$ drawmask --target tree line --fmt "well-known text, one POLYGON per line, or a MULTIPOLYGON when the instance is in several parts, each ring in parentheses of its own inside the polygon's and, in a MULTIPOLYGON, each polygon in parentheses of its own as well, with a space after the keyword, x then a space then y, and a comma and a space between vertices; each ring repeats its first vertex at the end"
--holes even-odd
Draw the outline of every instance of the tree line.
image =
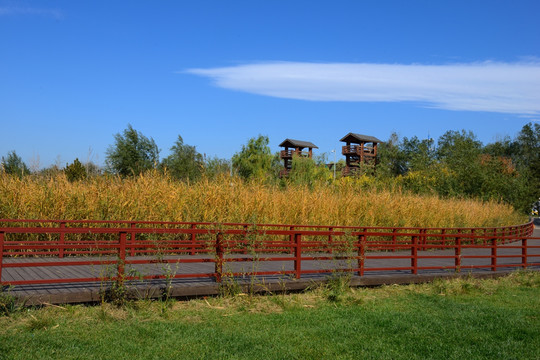
POLYGON ((540 195, 540 125, 529 123, 524 126, 514 139, 507 137, 484 146, 471 131, 448 131, 440 137, 436 144, 433 139, 420 140, 416 137, 399 139, 394 133, 381 147, 378 172, 380 178, 398 179, 403 182, 403 187, 416 192, 432 191, 442 196, 460 196, 480 198, 485 200, 496 199, 512 204, 515 208, 525 212, 530 211, 532 205, 540 195))
MULTIPOLYGON (((279 172, 282 168, 278 153, 272 153, 267 136, 260 135, 251 139, 230 159, 206 158, 179 136, 171 148, 168 156, 160 160, 158 147, 153 139, 145 136, 130 125, 122 132, 114 135, 114 143, 107 148, 104 169, 90 162, 83 164, 77 159, 63 168, 56 166, 39 171, 36 175, 45 175, 63 172, 69 181, 80 181, 90 176, 117 175, 123 177, 136 176, 149 170, 160 171, 175 179, 182 181, 196 181, 202 177, 215 177, 221 174, 228 174, 250 180, 255 179, 284 186, 295 184, 311 185, 317 182, 354 182, 369 187, 397 187, 417 193, 432 193, 445 197, 472 197, 486 200, 497 199, 513 205, 516 209, 527 212, 540 195, 540 123, 529 123, 524 126, 515 138, 506 137, 484 146, 471 131, 447 131, 438 140, 401 137, 394 133, 386 142, 379 145, 376 165, 364 165, 353 178, 340 178, 341 170, 344 166, 343 159, 334 165, 338 179, 334 179, 333 170, 327 163, 325 153, 310 159, 297 157, 293 159, 292 168, 287 178, 279 178, 279 172)), ((32 174, 30 170, 14 150, 1 158, 2 172, 21 177, 32 174)))

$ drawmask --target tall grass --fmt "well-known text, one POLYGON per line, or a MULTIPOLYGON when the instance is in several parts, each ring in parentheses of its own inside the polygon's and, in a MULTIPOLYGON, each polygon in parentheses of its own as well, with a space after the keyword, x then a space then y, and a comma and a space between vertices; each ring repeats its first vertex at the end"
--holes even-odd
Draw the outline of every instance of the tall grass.
POLYGON ((415 195, 397 189, 381 189, 352 181, 339 181, 333 184, 321 183, 310 187, 299 185, 284 187, 257 182, 245 182, 238 178, 225 176, 215 179, 203 179, 194 183, 178 182, 158 172, 153 172, 137 177, 124 179, 110 176, 99 176, 76 182, 69 182, 62 173, 48 178, 31 176, 19 178, 0 173, 0 218, 59 219, 190 221, 308 224, 369 226, 476 227, 521 224, 527 220, 510 206, 493 201, 484 202, 467 199, 442 199, 434 195, 415 195))

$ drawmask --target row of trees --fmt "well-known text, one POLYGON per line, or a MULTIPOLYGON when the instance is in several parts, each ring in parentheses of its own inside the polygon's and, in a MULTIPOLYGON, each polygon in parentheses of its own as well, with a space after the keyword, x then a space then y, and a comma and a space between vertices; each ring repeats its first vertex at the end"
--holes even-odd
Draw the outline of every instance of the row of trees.
MULTIPOLYGON (((160 161, 159 156, 160 151, 153 138, 149 138, 129 125, 123 132, 114 135, 114 144, 109 146, 106 152, 105 168, 101 168, 90 162, 84 164, 77 158, 72 163, 68 164, 61 170, 57 164, 42 170, 38 173, 44 175, 63 171, 70 181, 80 180, 92 175, 113 174, 125 177, 138 175, 152 169, 159 169, 167 172, 173 177, 181 180, 188 179, 197 180, 205 169, 209 171, 215 168, 219 171, 224 171, 224 167, 228 167, 228 163, 220 159, 210 159, 205 163, 202 155, 196 151, 195 146, 185 145, 180 135, 172 147, 170 155, 160 161)), ((21 177, 31 173, 30 169, 14 151, 10 151, 7 155, 1 159, 1 167, 6 173, 21 177)))
POLYGON ((443 196, 465 196, 486 199, 500 199, 524 211, 530 210, 532 204, 540 195, 540 124, 526 124, 514 139, 508 137, 484 146, 472 132, 460 131, 449 131, 440 137, 436 143, 431 139, 420 140, 416 137, 399 139, 395 134, 381 146, 378 171, 378 178, 400 179, 406 188, 416 192, 433 191, 443 196))
POLYGON ((110 146, 107 150, 106 155, 106 171, 123 176, 137 175, 141 173, 154 168, 167 169, 173 177, 180 179, 195 179, 199 177, 203 168, 203 156, 197 152, 194 146, 184 144, 182 137, 180 135, 171 149, 171 154, 160 162, 159 159, 159 150, 154 140, 145 136, 128 124, 128 128, 124 130, 123 134, 118 133, 114 136, 115 140, 115 144, 110 146))
MULTIPOLYGON (((514 139, 508 137, 484 146, 471 131, 449 131, 442 135, 436 143, 433 139, 405 138, 401 139, 393 133, 387 142, 380 144, 376 168, 365 166, 357 176, 363 178, 363 183, 372 186, 398 186, 417 193, 426 192, 436 193, 442 196, 462 196, 486 199, 499 199, 512 204, 518 209, 527 211, 539 195, 540 173, 540 124, 526 124, 514 139)), ((151 169, 158 169, 179 180, 195 181, 204 174, 209 177, 222 173, 233 173, 245 179, 255 179, 287 185, 292 183, 309 184, 320 181, 332 182, 333 176, 326 163, 324 154, 313 159, 293 158, 293 166, 288 179, 280 179, 278 174, 282 166, 278 155, 271 152, 268 136, 253 137, 229 160, 216 158, 206 159, 193 146, 185 144, 180 135, 170 150, 170 154, 160 161, 158 148, 154 140, 145 136, 130 125, 123 132, 114 135, 114 143, 107 150, 104 170, 88 163, 83 164, 77 159, 63 169, 69 180, 80 180, 92 174, 109 173, 126 177, 140 174, 151 169)), ((6 173, 22 176, 30 174, 30 170, 18 155, 13 151, 2 157, 2 168, 6 173)), ((342 159, 336 166, 339 175, 344 163, 342 159)))

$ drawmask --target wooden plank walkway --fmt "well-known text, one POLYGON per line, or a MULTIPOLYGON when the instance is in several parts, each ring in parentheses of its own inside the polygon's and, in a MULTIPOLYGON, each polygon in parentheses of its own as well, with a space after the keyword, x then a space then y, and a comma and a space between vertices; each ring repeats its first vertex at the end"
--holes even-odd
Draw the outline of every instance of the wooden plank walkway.
MULTIPOLYGON (((116 275, 116 264, 108 265, 52 266, 4 268, 2 274, 2 282, 36 279, 61 279, 70 278, 79 279, 95 277, 105 280, 96 282, 66 283, 39 285, 20 285, 9 288, 10 292, 30 305, 44 303, 75 303, 100 301, 103 293, 111 286, 105 279, 116 275)), ((515 256, 498 258, 498 271, 491 271, 491 249, 463 249, 461 265, 464 268, 470 265, 486 265, 483 269, 463 269, 459 275, 454 269, 419 270, 418 275, 413 275, 410 270, 398 270, 386 271, 373 269, 389 267, 411 267, 411 260, 399 256, 409 256, 411 252, 385 252, 392 259, 369 259, 365 261, 365 276, 352 275, 351 284, 356 286, 423 282, 442 277, 472 276, 499 276, 516 269, 521 262, 521 249, 508 248, 512 246, 521 246, 521 240, 499 248, 498 255, 515 256), (487 256, 483 258, 470 259, 466 256, 487 256)), ((168 282, 164 280, 137 280, 126 282, 126 288, 130 297, 154 298, 162 296, 167 286, 171 285, 170 296, 183 297, 219 294, 220 286, 227 285, 227 277, 222 284, 216 283, 213 277, 201 277, 205 274, 214 272, 214 262, 185 263, 126 265, 126 273, 136 276, 141 275, 161 275, 200 274, 200 277, 172 279, 168 282)), ((258 292, 271 292, 287 290, 300 290, 326 280, 330 274, 304 274, 300 280, 288 275, 258 276, 238 276, 234 278, 234 284, 245 288, 251 286, 258 292)), ((266 262, 265 255, 260 255, 253 261, 224 263, 224 272, 245 273, 256 271, 292 271, 294 267, 293 255, 283 255, 291 260, 266 262)), ((418 267, 454 267, 454 249, 438 251, 418 251, 419 258, 418 267), (420 258, 433 255, 448 256, 448 258, 420 258)), ((302 260, 302 270, 343 270, 357 267, 356 262, 352 264, 342 260, 302 260)), ((4 264, 20 262, 32 262, 73 261, 75 258, 40 257, 42 258, 4 258, 4 264)), ((540 255, 540 249, 530 249, 529 255, 540 255)), ((165 258, 174 259, 194 258, 187 255, 165 258)), ((84 257, 84 260, 107 260, 107 257, 95 258, 84 257)), ((540 257, 531 257, 529 262, 540 262, 540 257)), ((210 259, 211 255, 197 255, 196 257, 210 259)), ((533 236, 540 237, 540 231, 537 227, 533 236)), ((540 245, 540 240, 533 240, 535 245, 540 245)), ((379 255, 383 253, 371 253, 365 255, 379 255)), ((135 259, 127 256, 127 260, 135 259)), ((537 265, 534 269, 540 270, 537 265)))

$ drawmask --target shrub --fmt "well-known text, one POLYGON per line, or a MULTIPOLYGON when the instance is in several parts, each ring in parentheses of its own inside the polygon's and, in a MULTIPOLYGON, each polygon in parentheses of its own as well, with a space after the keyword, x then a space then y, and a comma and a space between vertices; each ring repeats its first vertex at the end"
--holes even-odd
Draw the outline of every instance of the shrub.
POLYGON ((64 172, 68 180, 72 182, 73 181, 82 180, 86 178, 87 177, 87 173, 86 169, 80 161, 79 161, 77 157, 73 162, 65 167, 64 172))

